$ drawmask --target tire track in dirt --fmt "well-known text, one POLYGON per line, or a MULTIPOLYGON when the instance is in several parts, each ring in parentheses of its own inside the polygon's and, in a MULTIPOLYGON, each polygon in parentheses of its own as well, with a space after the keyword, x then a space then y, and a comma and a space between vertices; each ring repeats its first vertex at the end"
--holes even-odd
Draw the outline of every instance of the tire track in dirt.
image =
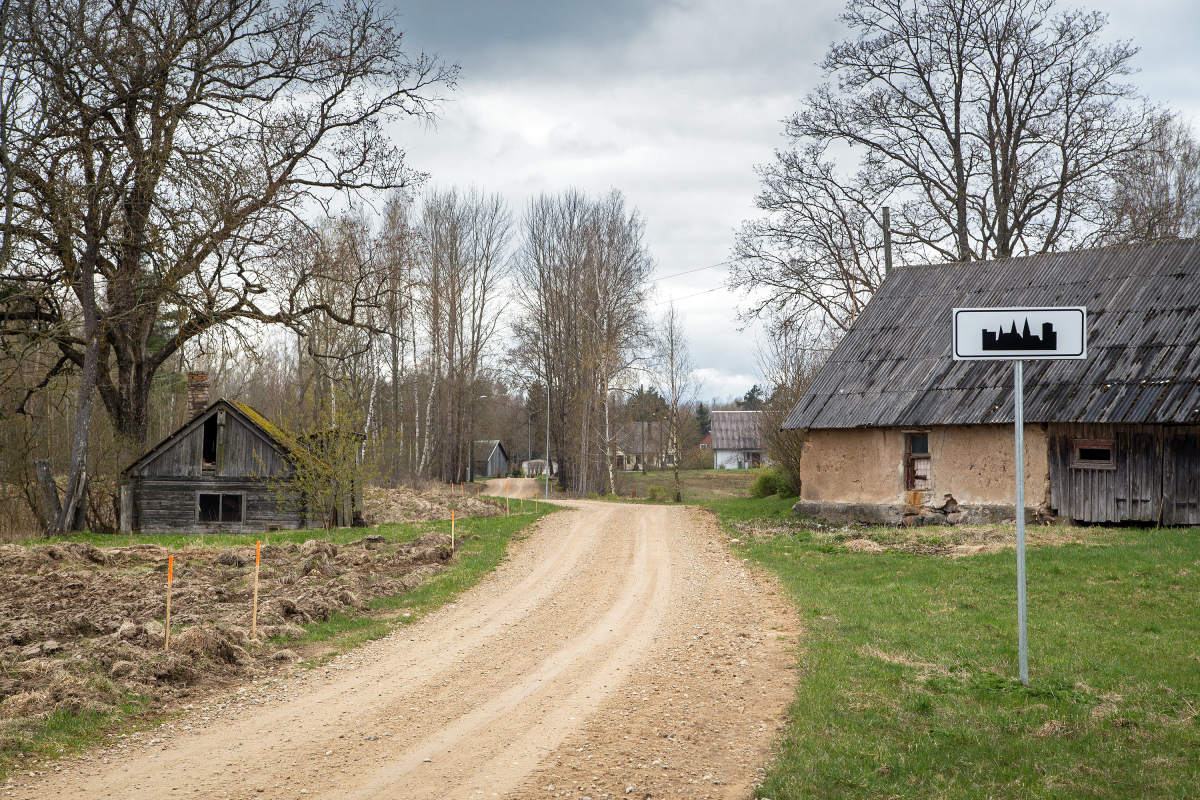
POLYGON ((791 657, 783 648, 794 614, 729 555, 723 536, 707 514, 688 508, 580 502, 542 521, 495 573, 452 605, 328 665, 246 693, 217 709, 218 697, 132 746, 109 748, 65 765, 67 773, 16 789, 13 796, 140 797, 327 797, 386 798, 575 797, 746 797, 792 693, 791 657))

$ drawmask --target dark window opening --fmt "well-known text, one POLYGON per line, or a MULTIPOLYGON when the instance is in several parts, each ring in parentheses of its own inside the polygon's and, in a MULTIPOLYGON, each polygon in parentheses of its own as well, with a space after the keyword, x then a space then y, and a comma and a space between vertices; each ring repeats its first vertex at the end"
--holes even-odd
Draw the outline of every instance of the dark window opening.
POLYGON ((217 437, 218 427, 215 413, 203 424, 203 440, 202 459, 205 464, 215 464, 216 460, 217 446, 217 437))
POLYGON ((198 522, 216 522, 220 520, 221 495, 217 494, 200 494, 198 501, 198 522))
POLYGON ((930 459, 927 432, 906 434, 905 475, 905 488, 909 491, 919 491, 928 489, 930 485, 930 459))
POLYGON ((197 503, 197 521, 201 523, 220 523, 243 524, 244 495, 240 493, 219 494, 215 493, 199 493, 197 503))
POLYGON ((226 494, 221 496, 221 522, 235 522, 240 523, 242 520, 242 503, 243 499, 241 494, 226 494))
POLYGON ((1112 440, 1074 440, 1071 466, 1076 468, 1095 469, 1115 469, 1114 447, 1112 440))

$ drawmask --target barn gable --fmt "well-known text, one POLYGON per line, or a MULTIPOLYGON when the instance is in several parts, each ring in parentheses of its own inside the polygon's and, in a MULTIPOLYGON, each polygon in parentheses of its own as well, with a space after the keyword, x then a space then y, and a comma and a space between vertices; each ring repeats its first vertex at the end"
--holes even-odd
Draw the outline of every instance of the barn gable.
POLYGON ((284 433, 248 405, 220 399, 153 448, 124 472, 129 477, 277 477, 289 473, 288 454, 299 450, 284 433))

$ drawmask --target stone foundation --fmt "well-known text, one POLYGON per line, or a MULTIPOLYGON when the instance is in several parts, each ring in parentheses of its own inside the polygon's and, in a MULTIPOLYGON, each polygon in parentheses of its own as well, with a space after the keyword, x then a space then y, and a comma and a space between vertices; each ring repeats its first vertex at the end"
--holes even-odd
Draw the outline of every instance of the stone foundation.
MULTIPOLYGON (((802 500, 794 504, 791 513, 811 517, 833 525, 861 524, 870 525, 899 526, 906 525, 912 527, 935 525, 976 524, 997 524, 1015 519, 1015 507, 1002 505, 958 506, 950 512, 936 508, 919 508, 898 504, 842 503, 802 500)), ((1039 521, 1038 509, 1026 507, 1026 524, 1033 524, 1039 521)))

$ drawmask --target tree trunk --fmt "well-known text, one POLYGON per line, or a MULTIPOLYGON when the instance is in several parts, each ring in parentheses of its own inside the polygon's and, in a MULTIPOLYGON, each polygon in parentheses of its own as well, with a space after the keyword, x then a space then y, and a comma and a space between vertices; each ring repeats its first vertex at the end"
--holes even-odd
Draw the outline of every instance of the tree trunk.
POLYGON ((48 529, 52 528, 61 515, 62 508, 53 474, 48 460, 40 459, 34 462, 41 495, 44 515, 48 529))

